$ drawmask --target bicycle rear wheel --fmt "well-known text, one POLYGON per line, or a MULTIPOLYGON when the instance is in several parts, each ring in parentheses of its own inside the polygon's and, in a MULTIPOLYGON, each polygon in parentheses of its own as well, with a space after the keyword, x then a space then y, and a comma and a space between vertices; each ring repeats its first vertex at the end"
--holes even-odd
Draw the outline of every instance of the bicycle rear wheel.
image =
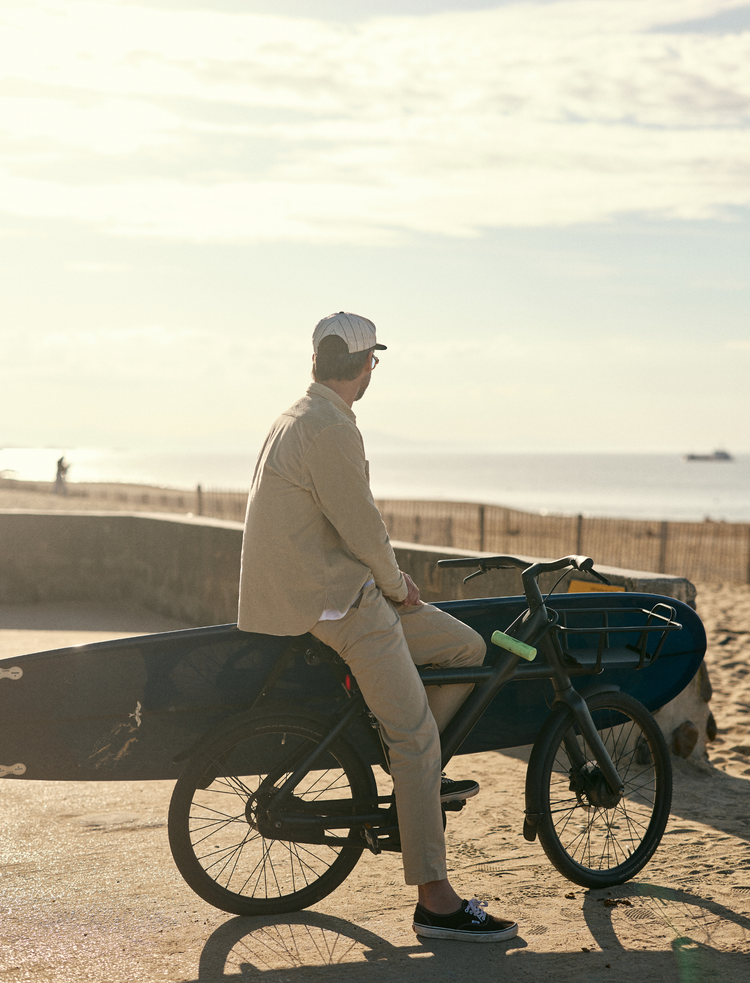
POLYGON ((583 887, 602 887, 623 883, 641 870, 650 859, 661 840, 669 816, 672 788, 671 765, 665 740, 651 713, 630 695, 618 691, 589 697, 587 704, 599 734, 624 784, 624 794, 611 793, 594 755, 578 729, 570 709, 558 703, 534 745, 527 774, 526 791, 527 813, 538 816, 537 832, 544 851, 557 870, 567 878, 583 887))
MULTIPOLYGON (((303 717, 270 717, 243 724, 220 737, 190 760, 175 786, 169 810, 169 842, 175 863, 189 886, 207 902, 222 910, 241 915, 273 914, 303 909, 327 896, 348 876, 362 854, 363 847, 339 846, 274 838, 264 822, 264 802, 324 737, 324 727, 303 717)), ((371 769, 365 765, 348 743, 340 739, 326 752, 294 790, 290 808, 297 804, 308 816, 314 813, 314 803, 337 800, 338 815, 354 813, 356 804, 374 800, 377 793, 371 769)), ((346 837, 349 831, 337 828, 331 835, 346 837)))

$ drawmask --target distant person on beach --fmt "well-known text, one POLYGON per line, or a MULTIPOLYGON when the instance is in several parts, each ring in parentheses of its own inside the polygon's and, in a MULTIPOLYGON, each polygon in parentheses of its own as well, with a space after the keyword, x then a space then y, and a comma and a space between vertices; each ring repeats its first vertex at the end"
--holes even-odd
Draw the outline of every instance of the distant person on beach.
POLYGON ((70 465, 65 460, 64 456, 57 460, 57 469, 54 492, 57 494, 66 495, 67 493, 66 475, 70 465))
POLYGON ((421 936, 483 942, 508 940, 517 934, 517 924, 488 915, 485 902, 461 899, 448 881, 441 803, 467 799, 480 791, 475 781, 452 781, 441 774, 440 734, 472 687, 431 687, 426 691, 414 665, 452 667, 482 664, 487 646, 474 630, 420 599, 419 590, 409 575, 401 572, 369 487, 369 467, 352 405, 366 392, 378 362, 375 324, 366 318, 341 311, 320 320, 313 333, 313 381, 306 394, 274 422, 258 458, 250 491, 243 539, 238 625, 243 631, 294 636, 309 632, 339 653, 352 670, 371 711, 377 717, 390 752, 406 883, 417 886, 418 900, 412 928, 421 936))

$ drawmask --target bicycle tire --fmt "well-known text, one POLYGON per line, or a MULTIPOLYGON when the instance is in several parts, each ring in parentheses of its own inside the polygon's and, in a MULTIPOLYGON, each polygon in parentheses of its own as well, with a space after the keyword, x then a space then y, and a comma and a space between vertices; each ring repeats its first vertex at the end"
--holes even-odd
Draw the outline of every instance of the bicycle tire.
MULTIPOLYGON (((258 797, 285 779, 305 754, 323 739, 326 730, 319 722, 296 716, 273 716, 242 724, 222 735, 190 759, 174 788, 169 811, 168 830, 170 847, 176 866, 189 886, 210 905, 237 915, 273 914, 301 910, 326 897, 343 882, 359 860, 364 847, 340 847, 278 839, 263 835, 258 826, 258 797)), ((372 801, 377 794, 373 772, 342 737, 329 748, 316 770, 309 772, 294 791, 295 798, 310 802, 326 798, 372 801)), ((347 830, 335 830, 335 835, 346 836, 347 830)))
POLYGON ((659 845, 668 819, 672 792, 671 764, 666 742, 653 716, 639 701, 622 692, 605 692, 591 697, 586 701, 599 733, 621 777, 625 790, 623 795, 612 795, 593 755, 576 726, 571 710, 563 704, 558 704, 544 726, 532 750, 526 781, 527 815, 538 817, 536 830, 547 857, 561 874, 582 887, 596 888, 620 884, 630 879, 646 865, 659 845), (566 739, 571 756, 583 755, 575 766, 565 747, 566 739))

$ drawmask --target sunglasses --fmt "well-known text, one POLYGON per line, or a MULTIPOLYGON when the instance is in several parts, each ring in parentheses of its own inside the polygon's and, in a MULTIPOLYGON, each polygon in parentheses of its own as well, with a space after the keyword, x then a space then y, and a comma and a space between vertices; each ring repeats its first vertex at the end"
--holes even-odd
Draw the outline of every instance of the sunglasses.
POLYGON ((371 369, 374 370, 377 366, 379 363, 379 358, 374 354, 372 354, 371 369))

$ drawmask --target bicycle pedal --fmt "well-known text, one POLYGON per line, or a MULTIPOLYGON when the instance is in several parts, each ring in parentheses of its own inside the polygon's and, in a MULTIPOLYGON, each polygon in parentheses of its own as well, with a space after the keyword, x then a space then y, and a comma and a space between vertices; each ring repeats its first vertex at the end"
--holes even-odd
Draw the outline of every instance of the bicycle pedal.
POLYGON ((454 800, 441 804, 444 811, 456 812, 460 812, 464 807, 466 803, 465 800, 454 800))
POLYGON ((367 827, 363 830, 364 837, 371 852, 376 855, 380 854, 382 851, 377 837, 371 828, 367 827))

